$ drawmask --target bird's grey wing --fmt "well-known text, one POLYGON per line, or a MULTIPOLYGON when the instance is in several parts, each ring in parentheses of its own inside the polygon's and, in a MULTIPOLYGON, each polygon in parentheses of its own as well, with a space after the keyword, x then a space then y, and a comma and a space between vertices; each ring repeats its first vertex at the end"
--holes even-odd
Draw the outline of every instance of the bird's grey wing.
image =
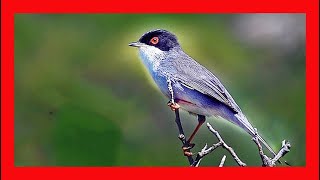
POLYGON ((225 104, 237 113, 241 112, 239 107, 225 88, 221 83, 218 78, 214 76, 211 72, 201 65, 189 57, 185 56, 183 57, 175 58, 171 59, 171 64, 175 70, 173 76, 174 80, 180 82, 184 86, 188 88, 194 89, 215 99, 225 104))
MULTIPOLYGON (((166 63, 167 69, 171 69, 171 77, 176 81, 180 82, 184 86, 196 90, 213 98, 223 103, 229 107, 235 112, 236 119, 232 119, 231 121, 239 125, 247 131, 251 136, 255 135, 256 131, 251 124, 244 115, 239 107, 231 96, 226 89, 221 83, 218 78, 211 73, 211 72, 188 56, 187 55, 183 56, 177 56, 166 59, 166 61, 170 63, 166 63)), ((262 137, 258 135, 258 139, 264 144, 271 153, 275 155, 275 153, 273 150, 266 142, 262 137)))

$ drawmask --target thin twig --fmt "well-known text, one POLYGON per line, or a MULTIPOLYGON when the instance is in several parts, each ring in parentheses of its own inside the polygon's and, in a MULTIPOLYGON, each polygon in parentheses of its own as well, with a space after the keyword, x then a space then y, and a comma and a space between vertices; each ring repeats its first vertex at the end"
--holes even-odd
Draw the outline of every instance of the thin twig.
POLYGON ((191 165, 191 166, 198 167, 202 158, 212 152, 217 148, 221 146, 229 151, 233 158, 234 158, 238 165, 243 167, 247 165, 240 160, 240 159, 231 147, 226 144, 218 132, 208 123, 207 122, 207 126, 210 131, 218 138, 219 142, 214 144, 208 148, 207 149, 207 144, 203 147, 201 151, 199 152, 198 153, 194 161, 191 165))
POLYGON ((207 144, 203 147, 201 151, 199 152, 198 153, 192 165, 191 166, 199 167, 198 166, 203 157, 207 155, 213 151, 217 148, 222 145, 222 142, 217 142, 219 143, 214 144, 210 147, 207 150, 207 144))
POLYGON ((256 144, 258 148, 261 159, 263 164, 261 165, 264 167, 272 167, 276 166, 276 162, 282 157, 290 151, 291 145, 288 141, 284 140, 282 142, 282 146, 280 150, 276 155, 274 158, 270 158, 266 155, 264 154, 263 150, 256 133, 256 135, 253 139, 253 140, 256 144))
POLYGON ((223 147, 224 148, 229 151, 229 152, 232 156, 239 166, 243 167, 247 165, 246 164, 240 160, 240 159, 235 152, 231 147, 227 145, 221 137, 219 133, 208 123, 207 122, 207 126, 210 131, 218 138, 219 142, 221 142, 223 147))
POLYGON ((282 146, 280 150, 277 155, 273 158, 273 161, 277 162, 277 161, 290 151, 291 145, 289 141, 283 140, 282 142, 282 146))
POLYGON ((219 167, 223 167, 224 164, 226 159, 226 155, 224 155, 221 160, 221 163, 220 161, 219 167))

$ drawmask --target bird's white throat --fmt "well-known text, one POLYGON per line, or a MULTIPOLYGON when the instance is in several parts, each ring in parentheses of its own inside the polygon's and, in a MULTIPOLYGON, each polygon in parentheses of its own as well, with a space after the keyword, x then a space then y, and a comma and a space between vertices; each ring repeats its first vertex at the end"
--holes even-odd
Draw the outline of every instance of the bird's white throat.
POLYGON ((140 56, 143 62, 147 67, 148 69, 153 71, 157 71, 158 67, 159 67, 160 63, 161 60, 165 59, 165 52, 164 52, 157 48, 152 46, 144 45, 146 46, 141 46, 139 49, 140 56))

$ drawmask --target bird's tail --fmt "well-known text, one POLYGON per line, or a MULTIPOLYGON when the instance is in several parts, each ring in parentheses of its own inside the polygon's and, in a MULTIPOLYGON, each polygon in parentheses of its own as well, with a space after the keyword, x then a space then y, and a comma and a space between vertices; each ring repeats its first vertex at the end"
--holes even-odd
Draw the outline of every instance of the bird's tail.
POLYGON ((253 137, 255 137, 256 136, 261 143, 274 155, 272 156, 276 156, 276 154, 275 152, 267 142, 259 135, 247 119, 241 112, 240 114, 237 114, 233 116, 237 118, 232 118, 235 124, 236 124, 242 128, 247 132, 253 137))
POLYGON ((274 155, 272 156, 276 156, 276 153, 274 151, 262 137, 258 134, 257 137, 260 142, 274 155))

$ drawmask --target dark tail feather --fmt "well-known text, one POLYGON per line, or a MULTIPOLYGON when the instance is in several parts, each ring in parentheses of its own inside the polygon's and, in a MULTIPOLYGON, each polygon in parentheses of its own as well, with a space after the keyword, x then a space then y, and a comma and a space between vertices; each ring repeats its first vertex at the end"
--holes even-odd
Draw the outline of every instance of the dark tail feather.
POLYGON ((263 138, 259 135, 257 135, 258 140, 273 154, 273 156, 276 156, 276 153, 274 151, 263 138))
MULTIPOLYGON (((276 154, 275 152, 263 138, 258 134, 257 133, 255 129, 247 119, 245 115, 241 113, 236 114, 232 113, 228 112, 230 113, 223 114, 222 118, 223 117, 227 120, 239 126, 245 130, 247 132, 253 137, 257 136, 258 139, 260 143, 261 143, 271 152, 273 156, 276 156, 276 154)), ((280 160, 279 163, 281 163, 280 160)))
MULTIPOLYGON (((250 134, 253 138, 254 137, 256 136, 256 131, 244 115, 242 113, 240 114, 235 114, 237 115, 233 116, 237 118, 233 119, 234 123, 237 124, 250 134)), ((257 137, 260 142, 271 152, 273 156, 276 156, 276 154, 275 152, 263 138, 258 134, 257 135, 257 137)))

